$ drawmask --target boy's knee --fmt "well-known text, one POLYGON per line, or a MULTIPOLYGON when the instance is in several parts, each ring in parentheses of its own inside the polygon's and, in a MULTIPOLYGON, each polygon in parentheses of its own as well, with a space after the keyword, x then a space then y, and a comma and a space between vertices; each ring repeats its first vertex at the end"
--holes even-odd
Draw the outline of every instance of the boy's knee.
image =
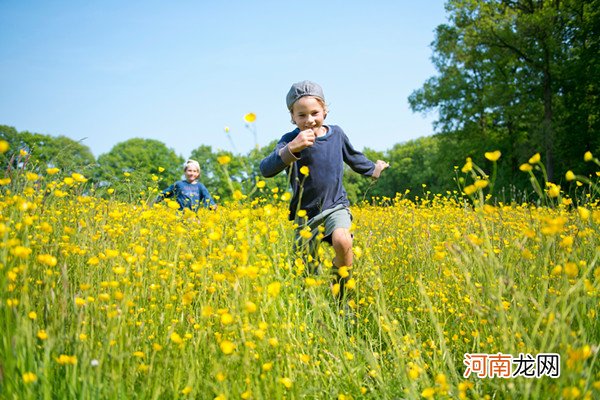
POLYGON ((347 250, 351 249, 353 241, 352 236, 349 230, 343 228, 339 228, 333 231, 332 238, 332 244, 334 249, 347 250))

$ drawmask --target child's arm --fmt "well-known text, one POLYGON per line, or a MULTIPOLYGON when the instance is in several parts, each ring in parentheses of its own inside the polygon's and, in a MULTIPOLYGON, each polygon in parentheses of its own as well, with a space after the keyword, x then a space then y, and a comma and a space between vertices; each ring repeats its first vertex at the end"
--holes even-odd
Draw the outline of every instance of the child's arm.
POLYGON ((211 196, 208 190, 203 184, 199 183, 199 186, 200 198, 204 206, 212 210, 216 209, 217 205, 213 198, 211 196))
POLYGON ((315 143, 316 135, 312 129, 308 129, 303 131, 296 130, 283 136, 272 153, 261 161, 260 168, 262 175, 266 177, 271 177, 276 175, 294 162, 300 160, 300 152, 306 148, 311 146, 315 143))
POLYGON ((149 203, 150 208, 151 207, 156 203, 160 202, 166 198, 174 197, 175 185, 174 183, 167 188, 157 195, 157 197, 149 203))

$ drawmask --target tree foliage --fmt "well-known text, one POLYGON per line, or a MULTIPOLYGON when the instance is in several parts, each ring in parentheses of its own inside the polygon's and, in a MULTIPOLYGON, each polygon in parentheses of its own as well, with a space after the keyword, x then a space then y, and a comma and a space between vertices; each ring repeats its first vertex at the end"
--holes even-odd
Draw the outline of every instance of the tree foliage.
MULTIPOLYGON (((25 131, 19 132, 14 128, 6 125, 0 125, 0 139, 6 140, 12 150, 11 154, 17 154, 21 150, 27 153, 28 157, 34 164, 33 169, 42 171, 50 167, 58 168, 66 173, 78 172, 84 173, 94 167, 95 159, 89 148, 81 143, 64 136, 53 136, 25 131)), ((12 159, 17 160, 14 156, 12 159)))
POLYGON ((93 181, 101 188, 113 188, 119 193, 125 193, 127 198, 132 200, 141 193, 150 198, 156 190, 160 190, 183 177, 183 165, 184 159, 160 141, 149 139, 134 138, 117 144, 107 153, 98 156, 98 167, 94 170, 93 181))
POLYGON ((511 1, 501 0, 449 0, 446 5, 449 23, 441 25, 436 29, 433 61, 438 73, 410 96, 409 101, 414 111, 438 110, 439 116, 437 125, 446 142, 463 151, 449 153, 444 158, 462 157, 482 153, 487 150, 499 149, 504 153, 505 169, 500 176, 503 184, 527 185, 526 178, 514 173, 520 164, 537 151, 543 152, 550 180, 559 179, 567 167, 580 160, 586 150, 598 150, 600 133, 598 123, 599 100, 597 83, 600 79, 598 39, 599 20, 598 1, 520 0, 511 1))

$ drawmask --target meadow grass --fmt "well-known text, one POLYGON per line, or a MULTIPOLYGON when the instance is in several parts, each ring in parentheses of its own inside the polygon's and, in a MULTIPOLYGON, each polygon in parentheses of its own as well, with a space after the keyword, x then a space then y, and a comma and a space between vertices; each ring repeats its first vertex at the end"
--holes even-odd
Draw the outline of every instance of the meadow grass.
POLYGON ((565 202, 552 207, 527 204, 477 204, 460 197, 429 196, 422 200, 382 199, 382 204, 353 206, 355 261, 346 308, 339 306, 330 290, 332 249, 320 246, 324 274, 306 276, 303 256, 292 253, 293 225, 287 221, 287 204, 264 188, 264 198, 230 202, 213 211, 182 214, 166 205, 128 204, 89 193, 84 176, 76 174, 62 179, 34 174, 4 183, 0 198, 0 395, 4 399, 177 399, 239 399, 318 398, 327 399, 598 398, 600 394, 598 298, 600 286, 600 209, 595 199, 577 208, 565 202), (464 353, 522 354, 556 353, 561 356, 560 377, 478 378, 475 373, 465 379, 464 353))

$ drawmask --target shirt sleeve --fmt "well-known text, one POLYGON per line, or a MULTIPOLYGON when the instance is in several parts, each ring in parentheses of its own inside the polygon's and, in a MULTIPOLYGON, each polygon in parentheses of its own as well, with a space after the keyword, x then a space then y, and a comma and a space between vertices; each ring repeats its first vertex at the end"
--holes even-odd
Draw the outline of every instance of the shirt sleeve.
POLYGON ((372 176, 375 170, 375 163, 370 160, 362 153, 358 151, 353 147, 345 133, 341 132, 343 139, 343 159, 346 164, 349 165, 352 170, 360 174, 367 176, 372 176))
POLYGON ((157 199, 157 201, 161 201, 165 198, 169 198, 174 196, 175 194, 175 184, 172 184, 161 192, 158 196, 157 199))
MULTIPOLYGON (((261 174, 265 177, 273 177, 285 169, 291 164, 300 159, 290 151, 287 145, 289 140, 292 140, 295 136, 287 138, 291 134, 285 134, 277 144, 273 152, 272 152, 260 162, 260 168, 261 174)), ((295 131, 291 133, 292 135, 295 131)))
POLYGON ((214 200, 211 196, 208 190, 203 184, 199 184, 199 188, 201 203, 202 201, 202 206, 207 207, 216 205, 215 201, 214 200))

